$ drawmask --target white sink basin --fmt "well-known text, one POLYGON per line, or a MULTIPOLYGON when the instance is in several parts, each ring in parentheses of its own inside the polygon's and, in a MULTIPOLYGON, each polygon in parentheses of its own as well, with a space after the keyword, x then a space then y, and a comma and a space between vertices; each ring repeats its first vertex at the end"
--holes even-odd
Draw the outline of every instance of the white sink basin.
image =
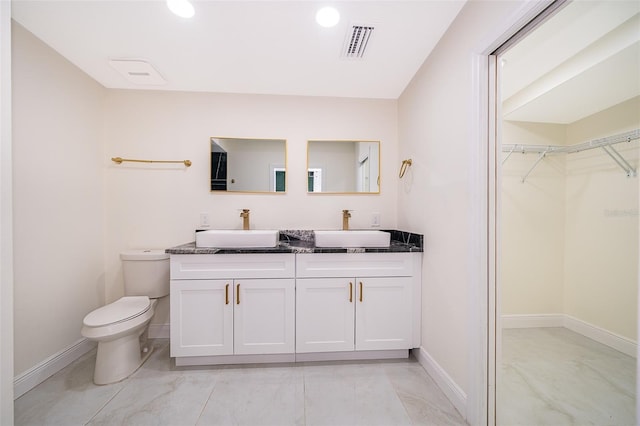
POLYGON ((234 248, 269 248, 276 247, 279 237, 279 230, 207 230, 205 231, 196 232, 196 247, 234 248))
POLYGON ((346 231, 336 230, 334 231, 315 231, 315 243, 316 247, 333 247, 354 248, 367 247, 388 248, 390 244, 390 233, 376 230, 352 230, 346 231))

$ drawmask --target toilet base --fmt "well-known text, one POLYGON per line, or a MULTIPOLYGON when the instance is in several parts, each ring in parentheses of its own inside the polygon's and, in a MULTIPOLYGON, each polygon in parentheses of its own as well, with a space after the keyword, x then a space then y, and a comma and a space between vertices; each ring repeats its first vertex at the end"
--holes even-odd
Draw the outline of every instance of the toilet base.
POLYGON ((125 379, 135 372, 148 358, 151 354, 153 350, 152 346, 146 344, 146 338, 141 346, 140 334, 135 333, 114 340, 106 341, 99 341, 97 350, 96 363, 94 373, 94 383, 97 385, 103 385, 115 383, 125 379))

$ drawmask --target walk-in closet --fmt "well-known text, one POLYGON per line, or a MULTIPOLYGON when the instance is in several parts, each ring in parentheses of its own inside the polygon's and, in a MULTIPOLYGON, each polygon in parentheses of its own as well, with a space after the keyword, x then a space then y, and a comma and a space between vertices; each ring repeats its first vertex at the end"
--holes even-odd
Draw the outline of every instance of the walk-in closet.
POLYGON ((502 425, 533 424, 636 424, 636 381, 639 233, 640 74, 640 5, 629 2, 598 2, 571 2, 502 56, 501 190, 500 197, 500 274, 498 295, 499 343, 497 374, 497 420, 502 425))

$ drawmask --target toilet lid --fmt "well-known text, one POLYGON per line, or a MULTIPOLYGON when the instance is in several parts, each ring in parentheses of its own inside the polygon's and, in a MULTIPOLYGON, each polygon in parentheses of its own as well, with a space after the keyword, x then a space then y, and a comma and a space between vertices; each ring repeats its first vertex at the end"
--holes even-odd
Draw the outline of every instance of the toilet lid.
POLYGON ((150 307, 150 299, 146 296, 131 296, 127 297, 123 297, 116 301, 93 311, 84 318, 84 325, 90 327, 98 327, 124 321, 138 316, 146 312, 150 307))

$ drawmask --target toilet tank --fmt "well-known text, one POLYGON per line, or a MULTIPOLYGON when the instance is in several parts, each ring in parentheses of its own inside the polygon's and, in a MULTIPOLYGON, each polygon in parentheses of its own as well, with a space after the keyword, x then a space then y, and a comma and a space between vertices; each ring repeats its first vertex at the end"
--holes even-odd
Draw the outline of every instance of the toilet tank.
POLYGON ((131 250, 120 254, 122 262, 124 279, 125 291, 125 296, 147 296, 151 298, 157 298, 165 296, 169 294, 169 255, 162 250, 131 250))

